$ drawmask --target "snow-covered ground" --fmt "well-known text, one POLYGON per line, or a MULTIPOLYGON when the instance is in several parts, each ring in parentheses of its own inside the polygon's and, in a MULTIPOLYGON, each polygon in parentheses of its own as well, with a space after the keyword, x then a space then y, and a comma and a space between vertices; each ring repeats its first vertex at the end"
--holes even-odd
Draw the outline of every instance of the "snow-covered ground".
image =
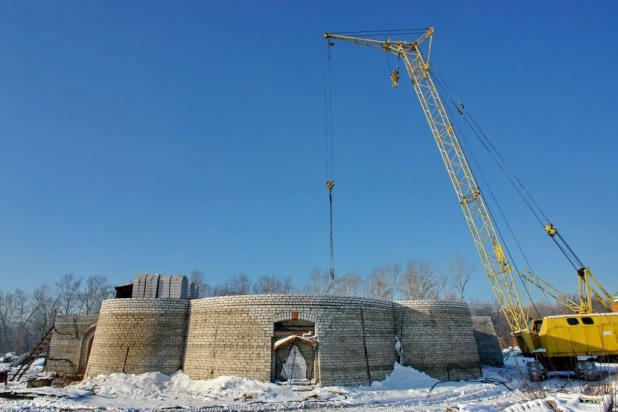
POLYGON ((564 411, 578 412, 603 410, 598 402, 580 402, 581 394, 616 393, 616 365, 600 365, 605 374, 602 380, 588 386, 566 374, 551 375, 549 380, 539 383, 531 383, 522 378, 523 358, 516 352, 507 353, 505 368, 484 367, 483 378, 456 382, 441 382, 414 369, 396 364, 393 373, 384 381, 361 387, 292 387, 228 376, 204 381, 192 380, 180 371, 170 376, 155 372, 138 375, 120 374, 103 375, 63 387, 26 388, 27 377, 43 376, 41 365, 33 366, 26 377, 17 383, 12 382, 5 388, 0 383, 0 393, 10 392, 15 396, 28 396, 32 398, 12 399, 0 397, 0 410, 127 410, 198 409, 258 411, 320 408, 324 411, 345 409, 351 411, 379 410, 400 411, 458 411, 477 412, 500 411, 516 412, 553 411, 548 405, 552 402, 564 411))

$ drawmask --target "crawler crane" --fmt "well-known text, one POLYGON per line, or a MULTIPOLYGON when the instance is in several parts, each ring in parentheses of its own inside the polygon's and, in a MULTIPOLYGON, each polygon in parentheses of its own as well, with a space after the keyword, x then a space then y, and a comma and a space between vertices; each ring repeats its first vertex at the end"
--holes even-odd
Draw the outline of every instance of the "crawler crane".
MULTIPOLYGON (((599 375, 594 363, 579 361, 580 357, 602 360, 614 361, 618 360, 618 313, 593 313, 593 296, 610 312, 612 297, 596 280, 589 269, 579 260, 550 221, 542 222, 546 233, 560 247, 577 271, 579 283, 579 302, 575 302, 527 269, 519 273, 508 260, 482 192, 474 176, 435 84, 433 72, 429 65, 434 28, 423 29, 416 41, 395 41, 356 37, 345 34, 324 33, 328 47, 334 45, 333 41, 341 41, 369 47, 394 55, 404 63, 455 191, 484 269, 499 305, 524 356, 534 358, 529 364, 530 378, 537 379, 545 378, 547 369, 576 371, 579 377, 585 379, 596 379, 599 375), (568 315, 528 318, 520 298, 515 276, 539 288, 565 306, 573 313, 568 315)), ((398 87, 399 71, 394 70, 389 74, 394 87, 398 87)), ((458 103, 457 111, 464 117, 466 110, 462 103, 458 103)), ((357 32, 369 37, 369 32, 357 32)), ((385 35, 375 31, 372 35, 385 35)))

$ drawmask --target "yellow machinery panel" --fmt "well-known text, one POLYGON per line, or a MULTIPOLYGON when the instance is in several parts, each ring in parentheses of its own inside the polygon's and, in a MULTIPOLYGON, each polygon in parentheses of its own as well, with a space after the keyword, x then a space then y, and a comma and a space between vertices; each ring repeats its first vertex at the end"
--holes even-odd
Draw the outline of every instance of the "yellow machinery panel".
POLYGON ((618 352, 618 313, 578 314, 546 317, 542 319, 542 325, 538 333, 538 340, 537 349, 545 350, 545 356, 552 357, 581 356, 615 356, 618 352))

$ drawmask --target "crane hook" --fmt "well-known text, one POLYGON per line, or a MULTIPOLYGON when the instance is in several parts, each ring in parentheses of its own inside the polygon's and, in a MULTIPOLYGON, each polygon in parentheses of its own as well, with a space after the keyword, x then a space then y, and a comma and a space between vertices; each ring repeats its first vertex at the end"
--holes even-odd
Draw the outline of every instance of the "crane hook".
POLYGON ((398 54, 398 58, 397 65, 396 69, 394 70, 390 73, 390 77, 392 82, 392 86, 395 88, 398 87, 398 83, 400 75, 399 71, 400 65, 400 60, 401 56, 402 55, 398 54))
POLYGON ((392 82, 392 86, 396 88, 397 86, 398 88, 398 83, 400 75, 399 71, 397 70, 393 70, 390 75, 391 80, 392 82))

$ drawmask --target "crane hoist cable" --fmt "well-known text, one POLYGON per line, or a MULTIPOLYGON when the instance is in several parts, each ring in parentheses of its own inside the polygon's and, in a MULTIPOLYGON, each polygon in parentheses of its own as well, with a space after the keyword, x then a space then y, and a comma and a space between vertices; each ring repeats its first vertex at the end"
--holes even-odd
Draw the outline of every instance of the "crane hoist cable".
POLYGON ((325 183, 329 192, 329 202, 330 210, 329 208, 330 224, 330 269, 329 271, 331 279, 334 279, 335 275, 334 260, 334 253, 333 230, 333 210, 332 191, 335 184, 334 180, 330 180, 325 183))
MULTIPOLYGON (((485 175, 467 141, 462 129, 461 130, 456 123, 452 125, 464 146, 466 152, 466 156, 470 158, 482 180, 487 191, 498 211, 507 228, 526 264, 528 268, 532 271, 532 267, 518 239, 513 230, 511 225, 497 199, 485 175)), ((498 225, 496 231, 505 249, 508 256, 521 280, 524 289, 532 306, 540 317, 538 309, 535 305, 526 283, 522 277, 519 269, 502 232, 498 225)), ((438 86, 451 101, 453 100, 443 80, 435 75, 430 69, 430 73, 438 86)), ((444 105, 449 115, 450 119, 457 119, 449 105, 444 105)), ((495 221, 492 211, 488 207, 488 212, 491 219, 495 221)), ((545 300, 549 303, 548 296, 544 293, 545 300)))
POLYGON ((490 140, 474 120, 463 103, 455 96, 451 96, 452 91, 446 82, 437 71, 434 64, 431 73, 441 86, 446 95, 448 96, 451 103, 456 109, 460 117, 464 119, 470 128, 475 134, 485 149, 492 157, 517 192, 541 225, 545 226, 538 212, 548 221, 549 220, 512 170, 490 140))
POLYGON ((330 249, 330 257, 329 262, 330 266, 329 273, 332 280, 335 276, 334 255, 333 224, 333 197, 332 193, 335 185, 334 174, 334 159, 333 148, 334 150, 333 135, 332 104, 331 69, 330 64, 331 56, 330 51, 330 47, 334 45, 328 38, 324 57, 324 91, 325 113, 325 141, 326 173, 326 186, 328 190, 329 202, 329 227, 330 249))
MULTIPOLYGON (((433 67, 430 71, 433 78, 449 99, 457 112, 463 118, 506 177, 547 233, 575 270, 580 274, 585 266, 550 222, 548 218, 500 153, 470 114, 461 101, 451 95, 450 89, 445 80, 433 67), (545 219, 545 224, 541 218, 545 219)), ((534 273, 529 261, 494 195, 490 188, 488 183, 481 171, 481 176, 511 235, 514 240, 530 271, 534 273)), ((529 278, 519 271, 502 235, 498 233, 504 244, 510 259, 513 264, 527 294, 531 298, 527 285, 529 278)), ((540 288, 550 308, 548 293, 544 288, 540 288)), ((479 172, 480 168, 473 155, 471 156, 479 172)), ((449 106, 445 106, 453 119, 458 118, 453 116, 449 106)), ((458 135, 464 136, 462 132, 458 130, 458 135)), ((464 137, 463 141, 467 146, 467 142, 464 137)), ((538 314, 535 304, 534 308, 538 314)))
POLYGON ((579 270, 585 266, 566 241, 561 235, 526 188, 518 177, 512 170, 500 153, 469 112, 465 105, 460 101, 455 102, 449 92, 450 88, 448 85, 436 70, 434 66, 431 70, 431 74, 442 83, 446 93, 462 118, 466 121, 481 143, 491 156, 530 210, 567 260, 572 265, 574 269, 579 270))
POLYGON ((515 189, 535 216, 541 225, 574 269, 577 270, 585 266, 582 262, 564 239, 550 221, 540 207, 508 165, 467 110, 463 104, 459 102, 459 106, 463 112, 462 116, 470 126, 477 136, 483 145, 488 151, 505 174, 515 189), (542 216, 545 222, 539 217, 542 216), (507 176, 511 173, 512 177, 507 176))

